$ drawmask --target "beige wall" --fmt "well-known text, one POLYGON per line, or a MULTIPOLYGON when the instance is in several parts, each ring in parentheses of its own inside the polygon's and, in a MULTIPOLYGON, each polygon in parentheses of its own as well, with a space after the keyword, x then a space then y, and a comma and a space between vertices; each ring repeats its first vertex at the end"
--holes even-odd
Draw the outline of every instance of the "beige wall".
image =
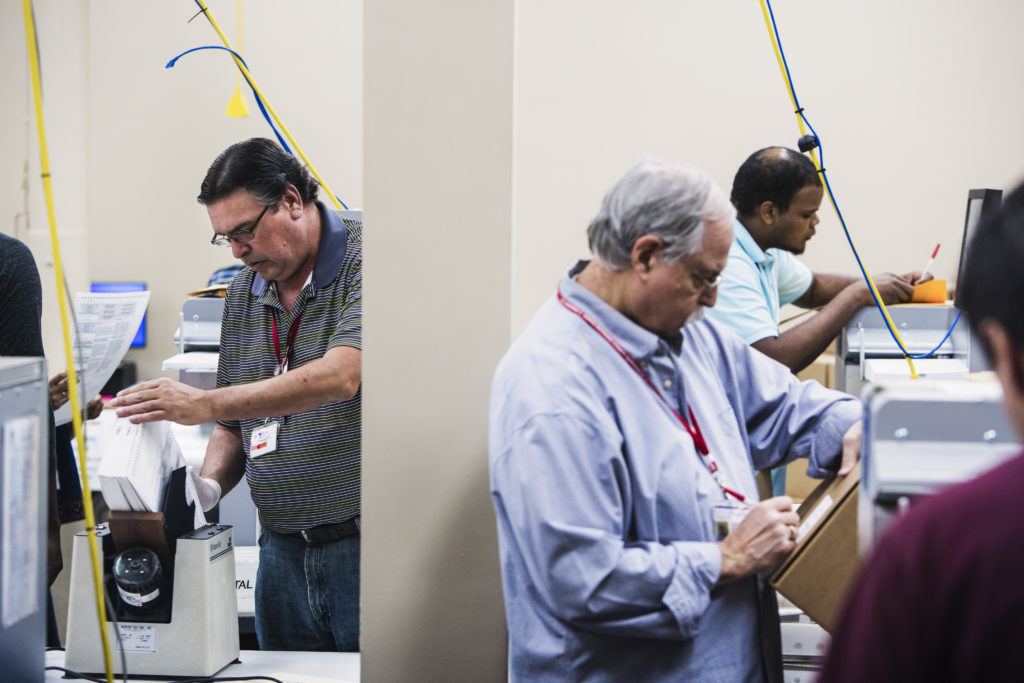
MULTIPOLYGON (((693 161, 728 188, 737 165, 753 150, 769 144, 794 145, 798 132, 757 4, 690 0, 506 0, 502 2, 379 0, 361 2, 245 0, 245 54, 262 88, 328 181, 353 206, 364 206, 367 215, 365 449, 364 666, 368 680, 504 680, 504 639, 492 511, 487 498, 485 418, 491 372, 507 343, 521 330, 572 259, 586 254, 584 230, 604 191, 633 163, 646 156, 693 161)), ((966 192, 972 186, 1010 187, 1024 178, 1021 75, 1024 5, 1012 0, 829 3, 789 0, 775 8, 801 102, 824 141, 828 172, 857 244, 871 271, 917 269, 936 242, 943 242, 935 275, 953 278, 966 192)), ((216 152, 235 140, 269 132, 260 119, 228 120, 222 113, 235 84, 233 66, 222 54, 192 54, 171 71, 162 68, 171 55, 216 38, 188 1, 37 0, 58 211, 72 281, 142 278, 151 284, 150 349, 134 354, 144 376, 158 374, 159 361, 174 352, 170 341, 182 296, 230 258, 205 244, 209 229, 203 209, 192 202, 202 173, 216 152)), ((20 3, 0 3, 0 149, 0 230, 11 232, 22 203, 23 165, 28 159, 33 233, 27 236, 44 266, 46 240, 34 130, 26 127, 27 87, 20 3)), ((829 209, 804 260, 815 269, 852 272, 853 261, 829 209)), ((234 1, 217 0, 210 7, 234 41, 234 1)))
MULTIPOLYGON (((547 296, 572 258, 587 253, 584 231, 604 192, 630 165, 647 156, 689 161, 708 171, 728 192, 737 166, 754 150, 773 144, 795 147, 799 133, 758 3, 650 0, 573 2, 564 0, 518 0, 516 139, 517 143, 513 331, 518 333, 547 296)), ((1020 88, 1024 49, 1017 33, 1024 22, 1024 4, 1010 0, 985 0, 975 3, 904 1, 829 2, 790 0, 773 5, 800 102, 824 143, 826 170, 857 247, 870 272, 919 270, 938 241, 943 245, 935 265, 935 276, 954 279, 968 188, 1008 188, 1024 179, 1024 128, 1019 122, 1024 96, 1020 88)), ((822 223, 803 258, 814 270, 853 273, 856 266, 831 207, 822 205, 822 223)))
POLYGON ((487 403, 491 373, 509 342, 513 143, 513 3, 509 0, 461 0, 439 4, 410 0, 377 0, 366 4, 366 111, 364 312, 363 481, 365 519, 362 564, 362 670, 364 681, 479 681, 503 679, 505 639, 494 520, 487 487, 487 403))
MULTIPOLYGON (((235 86, 237 71, 226 51, 193 52, 171 69, 163 68, 174 55, 196 46, 221 43, 203 16, 187 22, 197 11, 194 2, 158 0, 34 0, 44 83, 44 108, 63 258, 73 292, 87 287, 90 280, 144 280, 153 292, 148 311, 148 347, 128 352, 143 378, 163 375, 160 362, 175 353, 172 337, 186 292, 204 286, 213 270, 233 262, 229 251, 210 246, 207 213, 194 200, 206 169, 218 152, 235 141, 254 136, 273 136, 244 85, 250 117, 231 119, 223 114, 235 86)), ((362 3, 356 0, 310 0, 286 5, 268 0, 246 0, 243 7, 243 55, 259 87, 331 188, 354 209, 362 204, 362 3)), ((46 346, 51 367, 64 367, 56 299, 53 293, 49 229, 40 181, 36 129, 25 125, 29 89, 21 2, 0 3, 0 41, 2 45, 0 150, 0 231, 14 232, 13 215, 23 209, 21 186, 26 159, 30 168, 31 231, 19 230, 19 236, 33 247, 43 275, 46 346)), ((207 6, 233 45, 237 42, 236 3, 232 0, 213 0, 207 6)))

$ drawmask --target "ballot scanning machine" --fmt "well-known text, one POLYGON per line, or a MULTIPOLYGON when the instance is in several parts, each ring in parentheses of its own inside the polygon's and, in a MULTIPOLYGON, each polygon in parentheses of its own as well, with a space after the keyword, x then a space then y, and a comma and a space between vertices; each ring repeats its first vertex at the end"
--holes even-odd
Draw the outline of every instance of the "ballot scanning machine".
MULTIPOLYGON (((238 659, 239 641, 235 586, 234 540, 231 525, 211 524, 195 527, 195 507, 185 499, 187 469, 180 466, 170 474, 159 513, 111 510, 109 524, 97 526, 96 535, 100 547, 103 590, 107 599, 106 628, 115 673, 170 677, 210 677, 238 659)), ((65 667, 82 673, 101 673, 105 668, 93 582, 91 557, 87 532, 79 532, 73 542, 65 667)))
POLYGON ((0 671, 3 679, 28 683, 43 682, 44 666, 47 546, 46 541, 47 464, 49 456, 49 432, 47 416, 50 410, 45 359, 25 357, 0 357, 0 671))
MULTIPOLYGON (((914 360, 916 374, 922 377, 956 376, 987 369, 987 362, 983 351, 964 320, 957 321, 958 311, 956 298, 953 304, 908 304, 889 306, 887 310, 907 352, 913 356, 932 353, 929 357, 914 360)), ((910 368, 877 307, 872 306, 861 310, 852 317, 837 337, 835 360, 836 389, 859 396, 866 383, 911 377, 910 368)), ((959 261, 958 283, 962 274, 968 244, 981 218, 997 210, 1001 202, 1001 191, 993 189, 973 189, 969 191, 959 261)))
POLYGON ((947 486, 973 478, 1019 452, 1020 448, 1016 433, 1001 407, 1001 387, 996 379, 978 380, 962 377, 949 379, 892 380, 871 385, 864 392, 865 413, 860 494, 858 505, 858 544, 862 555, 893 518, 911 506, 916 498, 935 493, 947 486))

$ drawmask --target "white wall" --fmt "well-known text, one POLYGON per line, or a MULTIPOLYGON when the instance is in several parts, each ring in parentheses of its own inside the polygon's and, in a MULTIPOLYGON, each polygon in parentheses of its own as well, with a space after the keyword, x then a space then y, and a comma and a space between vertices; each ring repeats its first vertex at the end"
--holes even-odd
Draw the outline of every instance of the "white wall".
POLYGON ((376 0, 366 5, 366 225, 364 273, 363 437, 362 672, 366 681, 481 681, 502 679, 505 665, 505 631, 498 571, 496 531, 487 485, 487 406, 491 373, 509 342, 513 143, 513 2, 509 0, 457 0, 440 5, 419 0, 376 0))
MULTIPOLYGON (((604 192, 629 166, 646 156, 693 161, 728 189, 735 169, 751 151, 770 144, 794 145, 798 132, 757 3, 656 0, 377 1, 361 2, 245 0, 245 54, 260 85, 330 184, 351 204, 367 211, 365 471, 367 550, 364 560, 366 668, 386 680, 425 661, 422 679, 503 680, 503 637, 493 518, 486 495, 485 413, 491 371, 504 346, 521 330, 572 259, 586 254, 584 231, 604 192), (364 127, 364 28, 367 60, 364 127)), ((1024 178, 1024 129, 1021 125, 1024 5, 1013 0, 826 3, 809 0, 777 0, 775 10, 801 102, 824 141, 826 167, 857 243, 871 271, 917 269, 938 241, 943 242, 935 275, 953 278, 967 188, 1010 187, 1024 178)), ((205 168, 219 150, 237 140, 269 132, 260 119, 232 120, 222 116, 236 79, 229 59, 208 52, 188 56, 169 72, 162 65, 179 51, 217 39, 187 1, 37 0, 58 219, 71 244, 71 280, 147 279, 155 293, 150 308, 150 348, 134 355, 146 377, 173 351, 170 341, 182 296, 230 258, 206 244, 209 229, 204 210, 193 201, 205 168)), ((27 86, 20 2, 0 3, 0 211, 0 230, 10 232, 22 204, 23 163, 37 164, 34 128, 25 129, 27 86)), ((852 260, 828 208, 804 259, 815 269, 852 272, 852 260)), ((234 1, 216 0, 210 5, 229 38, 235 40, 234 1)), ((33 231, 46 230, 36 166, 31 189, 33 231)), ((42 264, 44 240, 29 236, 42 264)))
MULTIPOLYGON (((85 288, 90 280, 144 280, 153 292, 148 311, 148 348, 130 351, 128 358, 138 362, 140 379, 161 375, 160 362, 175 352, 172 339, 185 293, 204 286, 213 270, 233 262, 229 251, 208 245, 210 230, 206 210, 195 202, 203 175, 216 154, 233 142, 255 136, 273 137, 246 86, 242 87, 251 115, 241 120, 223 115, 235 87, 237 70, 226 51, 195 52, 181 59, 173 69, 163 68, 172 57, 194 46, 221 44, 215 32, 202 15, 188 22, 198 9, 192 1, 36 0, 34 4, 42 59, 46 123, 63 257, 74 290, 85 288)), ((246 0, 243 7, 243 55, 258 86, 331 188, 351 207, 362 206, 362 3, 356 0, 310 0, 286 5, 268 0, 246 0)), ((34 248, 46 291, 46 349, 52 367, 64 367, 56 300, 53 295, 48 226, 39 174, 35 123, 26 131, 27 63, 21 2, 6 2, 0 8, 0 40, 4 67, 0 72, 3 159, 0 163, 0 229, 11 233, 12 215, 21 209, 22 168, 27 158, 30 167, 31 233, 19 235, 34 248)), ((233 46, 237 43, 236 2, 214 0, 206 4, 233 46)))
MULTIPOLYGON (((512 329, 521 330, 573 258, 587 253, 584 231, 606 190, 635 162, 647 156, 689 161, 706 170, 728 192, 736 169, 752 151, 771 144, 795 147, 799 132, 757 2, 707 2, 699 0, 596 0, 585 3, 562 0, 518 0, 516 236, 512 329)), ((775 0, 774 9, 800 102, 824 143, 826 169, 849 228, 870 272, 920 270, 937 241, 943 244, 935 266, 936 277, 955 278, 967 189, 974 187, 1008 188, 1024 179, 1024 129, 1018 122, 1024 99, 1020 87, 1024 50, 1018 34, 1024 22, 1024 4, 1010 0, 986 0, 969 4, 918 0, 821 3, 813 0, 775 0)), ((831 207, 822 205, 822 223, 803 260, 816 270, 852 273, 856 267, 831 207)))

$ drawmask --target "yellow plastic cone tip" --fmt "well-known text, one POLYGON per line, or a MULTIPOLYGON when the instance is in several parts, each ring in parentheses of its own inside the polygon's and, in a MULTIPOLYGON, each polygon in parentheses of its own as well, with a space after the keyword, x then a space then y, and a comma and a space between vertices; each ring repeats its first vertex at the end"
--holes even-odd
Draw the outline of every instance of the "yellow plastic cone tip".
POLYGON ((240 88, 238 88, 231 98, 225 112, 227 116, 235 118, 245 118, 250 114, 241 92, 240 88))

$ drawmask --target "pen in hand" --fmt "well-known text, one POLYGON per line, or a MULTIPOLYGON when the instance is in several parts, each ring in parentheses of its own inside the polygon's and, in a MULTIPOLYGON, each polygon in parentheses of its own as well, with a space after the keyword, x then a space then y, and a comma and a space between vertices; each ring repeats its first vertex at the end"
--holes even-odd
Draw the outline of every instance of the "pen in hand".
POLYGON ((918 279, 917 280, 918 283, 922 282, 927 276, 937 254, 941 245, 942 244, 937 244, 931 256, 927 262, 918 279))

